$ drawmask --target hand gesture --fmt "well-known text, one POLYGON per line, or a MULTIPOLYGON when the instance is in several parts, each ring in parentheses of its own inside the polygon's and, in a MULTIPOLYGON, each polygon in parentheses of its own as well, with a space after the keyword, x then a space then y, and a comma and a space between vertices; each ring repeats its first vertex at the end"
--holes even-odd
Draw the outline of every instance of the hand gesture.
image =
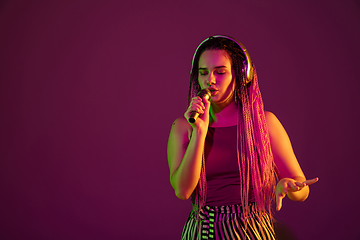
POLYGON ((305 187, 312 184, 316 183, 319 179, 317 178, 312 179, 304 181, 305 182, 299 182, 293 179, 289 178, 282 178, 278 183, 276 187, 276 193, 275 191, 276 197, 276 210, 278 211, 281 209, 282 205, 282 200, 286 195, 289 192, 295 192, 300 191, 305 187))
POLYGON ((209 116, 210 102, 205 97, 201 98, 198 96, 194 97, 193 97, 187 110, 184 114, 184 116, 192 127, 195 128, 204 127, 202 128, 207 129, 209 125, 209 116), (196 112, 200 114, 195 123, 190 123, 189 120, 190 116, 192 112, 196 112))

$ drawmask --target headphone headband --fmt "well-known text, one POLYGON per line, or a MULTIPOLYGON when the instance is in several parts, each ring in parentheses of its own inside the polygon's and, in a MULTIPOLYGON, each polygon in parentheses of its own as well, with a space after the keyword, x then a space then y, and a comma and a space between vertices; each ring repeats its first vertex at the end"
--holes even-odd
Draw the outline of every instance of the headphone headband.
POLYGON ((197 53, 199 48, 206 42, 212 38, 224 38, 232 41, 236 43, 244 53, 245 57, 246 64, 245 65, 245 70, 247 79, 246 83, 251 82, 254 76, 254 71, 252 65, 251 59, 249 54, 247 50, 243 44, 235 39, 228 36, 222 35, 214 35, 216 36, 212 36, 202 41, 195 51, 192 61, 192 68, 193 70, 195 57, 197 53))

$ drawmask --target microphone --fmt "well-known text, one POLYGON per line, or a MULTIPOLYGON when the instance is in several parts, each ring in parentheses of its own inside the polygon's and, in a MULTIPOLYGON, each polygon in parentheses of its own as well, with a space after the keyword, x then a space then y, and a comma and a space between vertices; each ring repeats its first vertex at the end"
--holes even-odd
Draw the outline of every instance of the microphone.
MULTIPOLYGON (((199 91, 197 95, 198 96, 202 99, 204 97, 208 100, 210 99, 211 95, 211 93, 209 89, 203 89, 199 91)), ((189 120, 190 123, 195 123, 195 122, 199 116, 199 113, 197 112, 191 112, 189 120)))

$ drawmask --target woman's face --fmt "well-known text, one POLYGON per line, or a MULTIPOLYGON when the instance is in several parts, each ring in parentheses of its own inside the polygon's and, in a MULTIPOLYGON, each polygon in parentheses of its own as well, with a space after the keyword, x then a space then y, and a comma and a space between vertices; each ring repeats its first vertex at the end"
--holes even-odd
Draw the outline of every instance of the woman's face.
POLYGON ((201 89, 208 88, 212 93, 211 101, 221 103, 230 100, 233 96, 233 92, 235 88, 235 83, 234 79, 235 75, 231 65, 231 60, 229 54, 224 50, 205 50, 201 55, 199 61, 199 66, 198 79, 201 89))

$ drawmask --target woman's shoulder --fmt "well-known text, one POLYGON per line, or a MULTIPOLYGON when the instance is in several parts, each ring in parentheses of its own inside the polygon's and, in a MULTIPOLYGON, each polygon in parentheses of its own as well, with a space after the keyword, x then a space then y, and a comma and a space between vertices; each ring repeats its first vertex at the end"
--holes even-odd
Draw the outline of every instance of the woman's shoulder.
POLYGON ((264 111, 265 113, 265 117, 267 122, 273 120, 275 119, 273 118, 276 118, 275 114, 269 111, 264 111))
POLYGON ((283 129, 283 127, 281 123, 277 117, 276 118, 275 114, 269 111, 265 111, 265 117, 267 125, 268 128, 270 132, 278 131, 279 129, 283 129))
POLYGON ((176 125, 180 127, 191 127, 191 126, 188 122, 186 118, 182 116, 183 117, 180 117, 174 120, 176 121, 173 122, 173 126, 176 125))
POLYGON ((188 144, 192 132, 192 128, 190 124, 188 122, 185 117, 180 117, 175 120, 172 125, 169 138, 169 142, 181 142, 182 146, 187 145, 187 142, 188 144))
POLYGON ((180 134, 188 133, 192 128, 190 124, 188 122, 185 117, 179 117, 173 122, 172 126, 171 131, 175 133, 180 134))

